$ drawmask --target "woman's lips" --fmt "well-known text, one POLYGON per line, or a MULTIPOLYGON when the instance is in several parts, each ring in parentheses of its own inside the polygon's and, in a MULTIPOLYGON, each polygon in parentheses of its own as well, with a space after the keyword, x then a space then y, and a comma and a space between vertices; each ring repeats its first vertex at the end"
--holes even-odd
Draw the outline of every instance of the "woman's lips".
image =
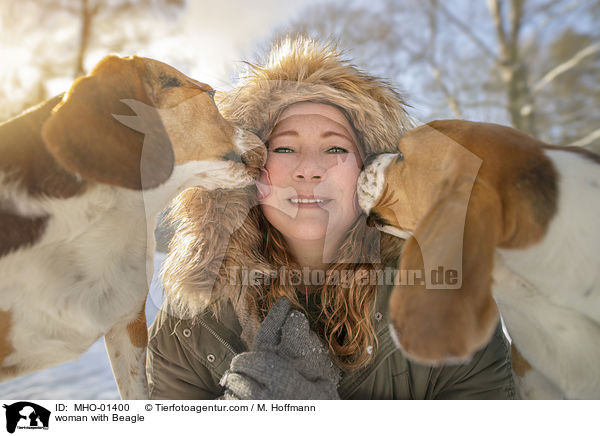
POLYGON ((298 196, 287 199, 293 205, 304 208, 318 208, 323 206, 331 201, 331 199, 324 198, 311 196, 298 196))

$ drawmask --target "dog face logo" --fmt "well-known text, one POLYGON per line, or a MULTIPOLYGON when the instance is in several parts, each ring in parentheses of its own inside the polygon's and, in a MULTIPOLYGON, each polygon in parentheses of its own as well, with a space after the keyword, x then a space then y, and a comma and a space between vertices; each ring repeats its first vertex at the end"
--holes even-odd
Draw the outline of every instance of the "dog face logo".
POLYGON ((51 412, 48 410, 34 403, 24 401, 2 406, 6 409, 6 428, 9 433, 14 433, 17 428, 22 429, 48 429, 50 416, 51 412))

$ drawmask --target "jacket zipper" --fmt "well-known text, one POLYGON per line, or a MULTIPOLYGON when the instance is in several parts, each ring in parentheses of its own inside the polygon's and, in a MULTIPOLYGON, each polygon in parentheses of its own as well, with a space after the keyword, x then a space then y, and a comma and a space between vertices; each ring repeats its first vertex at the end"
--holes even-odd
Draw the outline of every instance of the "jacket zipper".
POLYGON ((216 338, 218 342, 219 342, 227 349, 233 354, 235 355, 239 354, 233 347, 220 336, 206 323, 201 319, 198 319, 199 323, 216 338))

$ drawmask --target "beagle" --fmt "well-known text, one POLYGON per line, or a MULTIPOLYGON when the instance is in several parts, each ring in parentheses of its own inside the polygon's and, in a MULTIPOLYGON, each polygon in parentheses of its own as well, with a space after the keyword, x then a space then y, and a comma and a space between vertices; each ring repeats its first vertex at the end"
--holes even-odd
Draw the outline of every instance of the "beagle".
POLYGON ((399 270, 413 272, 413 281, 396 283, 390 302, 391 330, 398 346, 410 359, 427 364, 463 363, 490 340, 501 313, 512 340, 514 368, 523 398, 600 398, 600 156, 580 148, 550 146, 511 128, 493 124, 446 120, 430 122, 407 133, 400 140, 399 153, 378 155, 363 171, 358 182, 359 205, 382 230, 404 238, 399 270))
POLYGON ((76 80, 66 94, 54 98, 0 125, 0 382, 77 358, 103 335, 121 397, 125 399, 147 398, 145 363, 147 332, 144 309, 149 283, 152 276, 156 217, 177 194, 190 187, 209 189, 242 187, 253 183, 266 159, 265 147, 257 137, 232 126, 221 116, 213 100, 213 89, 186 76, 166 64, 146 58, 109 56, 103 59, 88 76, 76 80))

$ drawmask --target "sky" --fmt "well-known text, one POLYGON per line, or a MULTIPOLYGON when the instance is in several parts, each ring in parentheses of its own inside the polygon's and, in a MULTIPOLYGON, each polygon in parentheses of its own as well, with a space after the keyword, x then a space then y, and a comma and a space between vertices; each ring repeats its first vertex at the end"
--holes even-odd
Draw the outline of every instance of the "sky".
MULTIPOLYGON (((135 54, 154 58, 170 64, 196 79, 209 84, 217 89, 232 87, 234 70, 241 65, 240 61, 252 59, 259 45, 265 43, 277 27, 279 29, 309 6, 332 0, 253 0, 187 0, 187 7, 177 18, 164 19, 150 13, 140 20, 118 20, 98 23, 95 29, 95 37, 108 42, 117 35, 122 36, 144 34, 153 36, 150 44, 135 42, 125 45, 124 49, 116 54, 123 55, 135 54)), ((29 89, 40 77, 40 57, 50 57, 46 64, 55 62, 58 69, 65 59, 74 56, 80 23, 75 15, 57 12, 48 17, 39 15, 39 8, 31 1, 0 0, 0 55, 0 119, 2 115, 2 106, 30 98, 33 91, 29 89)), ((55 95, 67 89, 72 81, 69 70, 65 70, 65 76, 45 81, 49 95, 55 95)), ((102 50, 90 50, 85 60, 85 67, 89 71, 108 51, 102 50)), ((69 0, 75 4, 79 4, 79 0, 69 0)))
MULTIPOLYGON (((176 31, 161 29, 155 31, 167 33, 146 47, 136 50, 136 54, 154 58, 168 62, 188 75, 217 87, 231 85, 231 71, 242 61, 251 58, 258 44, 267 40, 276 28, 283 25, 310 5, 322 3, 330 0, 255 0, 251 2, 244 0, 226 0, 218 1, 188 0, 188 6, 178 22, 176 31)), ((88 61, 92 66, 102 57, 103 53, 93 53, 88 61)))

